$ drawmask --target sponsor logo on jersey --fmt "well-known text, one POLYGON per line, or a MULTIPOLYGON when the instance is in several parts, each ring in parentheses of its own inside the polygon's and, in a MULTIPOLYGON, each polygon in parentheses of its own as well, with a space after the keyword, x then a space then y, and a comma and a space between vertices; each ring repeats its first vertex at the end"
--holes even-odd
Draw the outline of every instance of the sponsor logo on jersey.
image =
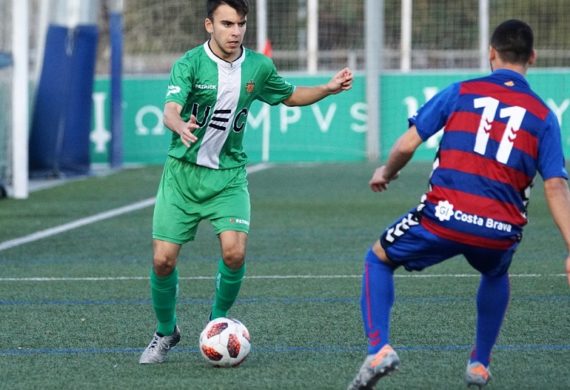
POLYGON ((454 212, 454 206, 446 200, 447 201, 439 201, 438 205, 435 208, 435 216, 441 221, 449 221, 454 212))
POLYGON ((181 92, 181 88, 178 86, 173 85, 169 85, 168 88, 167 96, 169 96, 173 94, 177 94, 181 92))
POLYGON ((252 93, 254 91, 255 87, 255 82, 252 80, 250 80, 246 85, 246 90, 248 93, 252 93))
POLYGON ((213 90, 217 89, 217 86, 213 84, 196 84, 195 87, 196 89, 205 90, 213 90))
POLYGON ((501 222, 488 217, 482 217, 475 214, 469 214, 462 211, 454 209, 454 205, 446 200, 442 201, 439 201, 437 206, 435 208, 435 216, 441 221, 450 221, 452 218, 457 221, 500 231, 511 232, 512 230, 512 225, 507 223, 501 222))

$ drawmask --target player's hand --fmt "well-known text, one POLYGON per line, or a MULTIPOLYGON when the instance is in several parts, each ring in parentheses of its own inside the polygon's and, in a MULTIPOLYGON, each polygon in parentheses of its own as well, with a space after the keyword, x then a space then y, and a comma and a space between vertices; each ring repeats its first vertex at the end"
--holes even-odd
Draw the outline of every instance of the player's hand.
POLYGON ((398 178, 398 173, 392 177, 386 177, 386 165, 380 167, 375 170, 372 177, 369 182, 370 189, 374 192, 381 192, 387 190, 389 182, 398 178))
POLYGON ((340 71, 327 83, 327 87, 331 94, 335 94, 344 91, 352 89, 353 75, 352 71, 348 68, 345 68, 340 71))
POLYGON ((180 127, 177 131, 183 143, 186 147, 190 147, 193 143, 197 141, 198 138, 192 133, 200 126, 196 122, 196 118, 193 114, 189 121, 183 123, 184 125, 180 127))

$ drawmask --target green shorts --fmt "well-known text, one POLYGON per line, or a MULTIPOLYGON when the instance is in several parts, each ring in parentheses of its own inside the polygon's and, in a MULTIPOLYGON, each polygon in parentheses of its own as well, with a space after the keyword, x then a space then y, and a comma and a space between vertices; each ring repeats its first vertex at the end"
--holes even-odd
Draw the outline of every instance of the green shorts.
POLYGON ((229 169, 210 169, 176 159, 168 156, 163 172, 157 195, 153 218, 153 238, 178 244, 183 244, 194 239, 200 220, 207 219, 212 223, 216 234, 226 231, 238 231, 248 233, 250 221, 250 199, 248 190, 247 173, 245 166, 229 169))

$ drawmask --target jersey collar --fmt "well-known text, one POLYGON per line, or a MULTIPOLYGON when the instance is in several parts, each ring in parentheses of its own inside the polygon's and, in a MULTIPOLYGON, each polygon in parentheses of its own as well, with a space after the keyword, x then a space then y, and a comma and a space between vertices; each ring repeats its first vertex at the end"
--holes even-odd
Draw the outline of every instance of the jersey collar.
POLYGON ((239 67, 245 58, 245 47, 241 46, 242 51, 240 56, 235 60, 233 62, 229 62, 217 56, 211 49, 209 45, 209 41, 206 41, 203 46, 206 53, 210 59, 218 64, 218 66, 229 69, 233 69, 239 67))
POLYGON ((529 85, 524 75, 509 69, 502 68, 500 69, 496 69, 493 73, 493 75, 495 75, 513 79, 518 82, 528 87, 529 85))

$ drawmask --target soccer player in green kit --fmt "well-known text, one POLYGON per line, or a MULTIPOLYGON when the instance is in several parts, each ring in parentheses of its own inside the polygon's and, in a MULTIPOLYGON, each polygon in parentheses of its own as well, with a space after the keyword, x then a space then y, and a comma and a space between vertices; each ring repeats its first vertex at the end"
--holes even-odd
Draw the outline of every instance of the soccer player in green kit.
POLYGON ((178 286, 177 258, 182 245, 194 239, 199 222, 208 218, 220 240, 221 254, 216 277, 216 292, 210 316, 211 319, 225 316, 237 297, 245 271, 245 256, 250 217, 250 205, 246 169, 247 157, 243 150, 243 138, 249 108, 254 99, 273 105, 283 103, 289 106, 302 106, 311 104, 352 87, 352 72, 347 68, 340 71, 327 84, 311 87, 295 87, 280 77, 271 59, 241 46, 247 26, 248 0, 208 0, 205 28, 211 37, 207 42, 187 52, 172 67, 164 110, 164 123, 173 133, 166 163, 158 191, 153 220, 153 265, 150 277, 152 302, 158 324, 152 340, 139 359, 140 364, 165 362, 168 351, 180 341, 180 333, 176 319, 176 305, 178 286))

